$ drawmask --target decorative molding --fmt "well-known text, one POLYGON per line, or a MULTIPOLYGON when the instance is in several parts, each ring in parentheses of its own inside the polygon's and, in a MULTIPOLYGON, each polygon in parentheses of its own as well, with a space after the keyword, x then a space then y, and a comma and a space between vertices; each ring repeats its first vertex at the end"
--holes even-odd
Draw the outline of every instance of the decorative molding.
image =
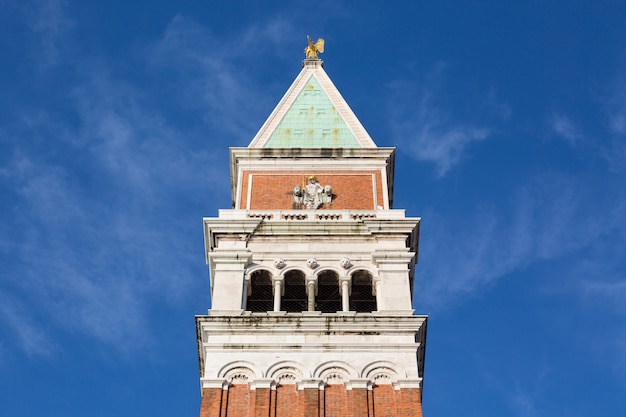
POLYGON ((399 389, 421 389, 423 380, 422 378, 418 378, 416 379, 398 380, 397 385, 399 389))
POLYGON ((285 367, 279 369, 274 373, 273 377, 278 384, 295 384, 302 379, 302 374, 300 370, 294 367, 285 367))
POLYGON ((225 376, 229 384, 247 384, 252 381, 255 377, 255 373, 251 368, 240 366, 242 367, 235 367, 228 370, 225 376))
POLYGON ((237 373, 229 376, 229 380, 230 384, 247 384, 251 381, 248 375, 244 373, 237 373))
POLYGON ((266 374, 266 377, 271 378, 281 384, 293 384, 299 382, 304 378, 303 367, 301 364, 291 361, 282 361, 271 365, 266 374))
POLYGON ((322 364, 316 369, 314 375, 318 378, 322 379, 325 383, 329 385, 346 384, 348 381, 357 376, 357 374, 350 364, 340 361, 331 361, 322 364))
POLYGON ((203 388, 214 389, 227 389, 228 385, 228 383, 225 379, 221 378, 217 379, 201 378, 201 387, 203 388))
POLYGON ((275 390, 276 388, 276 382, 272 379, 256 379, 250 383, 250 390, 263 389, 270 389, 275 390))
POLYGON ((222 367, 218 373, 218 376, 230 382, 234 378, 239 381, 243 380, 245 377, 249 381, 253 380, 262 376, 262 371, 254 364, 250 362, 244 361, 236 361, 227 364, 223 367, 222 367))
POLYGON ((297 388, 300 392, 300 390, 309 389, 314 389, 323 390, 324 388, 324 384, 322 380, 318 379, 307 379, 305 380, 299 381, 297 384, 297 388))
POLYGON ((356 379, 352 379, 346 383, 346 390, 359 389, 364 389, 371 390, 372 388, 372 383, 371 381, 367 379, 358 378, 356 379))
POLYGON ((340 262, 341 267, 347 270, 352 266, 351 260, 347 257, 345 257, 341 259, 340 262))
POLYGON ((329 385, 337 385, 344 384, 345 382, 344 376, 339 372, 332 372, 327 374, 325 379, 325 383, 329 385))
POLYGON ((382 371, 378 372, 380 373, 375 374, 371 377, 372 381, 375 385, 390 385, 394 382, 390 374, 386 372, 382 371))
POLYGON ((297 378, 295 374, 287 372, 285 372, 277 377, 277 382, 280 384, 294 384, 297 382, 297 378))
POLYGON ((361 375, 364 378, 370 379, 378 385, 389 384, 396 381, 401 378, 406 378, 406 373, 395 363, 387 361, 376 361, 378 362, 373 362, 363 368, 361 375))

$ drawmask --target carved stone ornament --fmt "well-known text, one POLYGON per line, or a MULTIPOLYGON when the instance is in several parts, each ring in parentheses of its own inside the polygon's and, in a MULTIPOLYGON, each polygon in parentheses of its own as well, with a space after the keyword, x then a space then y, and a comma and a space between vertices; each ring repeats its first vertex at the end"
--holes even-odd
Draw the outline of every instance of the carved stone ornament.
POLYGON ((274 374, 275 380, 280 384, 295 384, 302 377, 301 372, 297 369, 293 367, 284 367, 274 374))
POLYGON ((345 257, 340 260, 340 265, 345 269, 349 269, 352 265, 350 259, 346 257, 345 257))
POLYGON ((246 384, 251 381, 254 377, 254 373, 249 368, 243 367, 237 367, 232 369, 226 374, 226 378, 230 384, 246 384))
POLYGON ((317 268, 319 264, 315 258, 311 258, 307 260, 307 266, 312 269, 313 269, 317 268))
POLYGON ((274 261, 274 265, 277 269, 281 269, 285 267, 286 265, 283 259, 281 258, 276 258, 274 261))
POLYGON ((378 385, 388 385, 392 384, 392 379, 390 375, 385 373, 379 373, 375 375, 374 375, 372 379, 375 384, 378 385))
POLYGON ((303 200, 303 196, 302 187, 298 185, 297 185, 293 187, 292 192, 292 209, 296 209, 298 210, 302 208, 303 200))
POLYGON ((239 374, 233 374, 230 379, 230 383, 233 384, 247 384, 249 380, 249 379, 248 375, 241 373, 237 373, 239 374))
POLYGON ((309 182, 304 188, 304 204, 307 210, 312 210, 317 209, 322 203, 321 198, 320 198, 323 191, 323 187, 318 183, 315 176, 309 177, 309 182))
POLYGON ((322 192, 320 196, 321 203, 323 204, 327 204, 331 203, 332 199, 332 187, 329 185, 325 185, 322 192))
POLYGON ((344 382, 344 376, 339 373, 333 372, 335 373, 331 373, 326 376, 326 380, 325 382, 329 385, 334 385, 343 384, 344 382))
POLYGON ((283 384, 295 384, 297 380, 296 375, 295 375, 291 373, 283 373, 285 374, 281 374, 278 378, 278 383, 283 384))
POLYGON ((333 199, 332 186, 328 185, 322 186, 317 180, 316 176, 309 176, 308 182, 305 186, 295 185, 291 191, 292 199, 292 209, 297 210, 304 208, 308 210, 315 210, 324 206, 328 209, 333 199))

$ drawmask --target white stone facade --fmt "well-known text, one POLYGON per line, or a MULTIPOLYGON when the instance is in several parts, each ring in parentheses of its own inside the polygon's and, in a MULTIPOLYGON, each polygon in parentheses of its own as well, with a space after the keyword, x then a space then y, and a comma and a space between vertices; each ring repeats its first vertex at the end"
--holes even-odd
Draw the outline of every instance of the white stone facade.
MULTIPOLYGON (((271 379, 270 368, 291 362, 299 380, 314 378, 319 367, 333 361, 345 364, 341 369, 346 379, 374 381, 365 374, 373 367, 382 369, 379 382, 420 384, 423 359, 426 317, 414 316, 411 304, 412 272, 416 256, 419 228, 419 218, 405 218, 403 210, 385 210, 369 212, 334 212, 304 211, 311 219, 295 220, 279 211, 252 212, 243 210, 221 210, 218 218, 204 219, 207 257, 212 277, 212 307, 207 316, 198 317, 198 335, 203 384, 227 383, 226 369, 246 368, 250 379, 271 379), (250 289, 249 276, 260 270, 266 271, 275 286, 289 271, 298 271, 305 275, 309 292, 314 290, 317 278, 323 271, 332 271, 338 278, 344 309, 335 313, 324 313, 317 311, 288 312, 272 309, 265 312, 252 312, 245 309, 245 301, 250 289), (350 276, 356 271, 366 271, 372 279, 372 289, 377 308, 371 312, 348 311, 346 301, 350 296, 350 276), (315 265, 310 265, 310 259, 315 259, 315 265)), ((274 299, 281 297, 279 285, 272 288, 274 299)))
POLYGON ((198 318, 198 329, 201 353, 202 387, 209 388, 231 383, 234 376, 243 373, 248 384, 258 380, 273 384, 280 383, 280 371, 291 375, 296 383, 315 381, 321 390, 325 384, 344 383, 349 390, 355 384, 393 384, 399 387, 421 387, 426 318, 417 316, 333 315, 286 314, 278 315, 269 313, 244 315, 237 317, 226 315, 214 315, 198 318))

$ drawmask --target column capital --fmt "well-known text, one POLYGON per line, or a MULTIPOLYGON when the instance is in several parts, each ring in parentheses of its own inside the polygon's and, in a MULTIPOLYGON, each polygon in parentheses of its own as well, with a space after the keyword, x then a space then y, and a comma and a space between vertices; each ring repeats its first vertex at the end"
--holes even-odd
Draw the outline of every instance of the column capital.
POLYGON ((409 379, 401 380, 397 381, 394 385, 397 385, 398 389, 421 389, 422 387, 422 378, 419 378, 415 379, 409 379))
POLYGON ((251 390, 260 389, 275 389, 276 383, 277 382, 273 379, 269 378, 262 378, 257 379, 254 379, 250 384, 250 388, 251 390))
POLYGON ((228 388, 228 382, 226 379, 220 378, 216 379, 206 378, 201 378, 201 388, 216 389, 222 389, 227 390, 228 388))
POLYGON ((346 384, 346 388, 347 390, 358 389, 366 389, 371 390, 372 388, 372 382, 370 379, 364 378, 355 378, 357 379, 352 379, 347 382, 346 384))
POLYGON ((298 390, 309 389, 314 389, 323 390, 324 388, 324 381, 320 379, 304 379, 296 383, 297 387, 298 390))

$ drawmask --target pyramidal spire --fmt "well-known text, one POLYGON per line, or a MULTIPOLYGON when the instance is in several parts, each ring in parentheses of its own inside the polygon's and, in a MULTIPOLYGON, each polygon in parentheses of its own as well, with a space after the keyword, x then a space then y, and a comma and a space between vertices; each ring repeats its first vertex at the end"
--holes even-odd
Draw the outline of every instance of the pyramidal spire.
POLYGON ((302 63, 302 70, 251 142, 248 148, 375 148, 376 145, 326 73, 323 68, 323 62, 317 55, 324 51, 324 40, 320 39, 314 44, 309 36, 308 45, 305 49, 306 58, 302 63))

